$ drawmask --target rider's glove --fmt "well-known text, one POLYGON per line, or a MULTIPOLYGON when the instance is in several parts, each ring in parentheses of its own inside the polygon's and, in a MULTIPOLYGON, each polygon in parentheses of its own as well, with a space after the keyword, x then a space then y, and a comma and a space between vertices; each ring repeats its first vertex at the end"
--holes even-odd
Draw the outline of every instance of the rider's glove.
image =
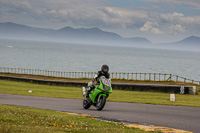
POLYGON ((99 83, 95 82, 94 81, 94 85, 97 85, 99 83))

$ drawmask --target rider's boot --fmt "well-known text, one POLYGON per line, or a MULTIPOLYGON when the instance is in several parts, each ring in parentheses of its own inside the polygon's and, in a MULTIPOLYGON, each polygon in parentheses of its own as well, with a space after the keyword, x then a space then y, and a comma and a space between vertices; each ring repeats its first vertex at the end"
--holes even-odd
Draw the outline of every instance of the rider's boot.
POLYGON ((88 98, 90 93, 94 88, 95 87, 92 86, 88 87, 88 88, 86 96, 88 98))

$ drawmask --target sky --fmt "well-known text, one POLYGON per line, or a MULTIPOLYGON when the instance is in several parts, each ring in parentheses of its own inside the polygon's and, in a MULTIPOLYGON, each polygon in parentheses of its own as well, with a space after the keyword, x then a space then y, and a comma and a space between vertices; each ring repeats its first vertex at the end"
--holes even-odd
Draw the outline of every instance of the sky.
POLYGON ((29 26, 36 27, 54 29, 59 29, 68 26, 75 28, 99 28, 105 31, 114 32, 122 36, 127 38, 136 37, 143 37, 148 39, 154 43, 165 43, 178 41, 190 36, 200 36, 200 0, 0 0, 0 23, 8 22, 12 22, 29 26))

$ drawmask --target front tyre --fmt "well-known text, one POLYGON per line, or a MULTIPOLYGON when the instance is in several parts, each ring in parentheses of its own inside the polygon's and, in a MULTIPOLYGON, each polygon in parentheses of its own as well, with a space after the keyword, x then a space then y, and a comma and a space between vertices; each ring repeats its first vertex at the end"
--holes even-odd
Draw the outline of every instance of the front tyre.
POLYGON ((101 110, 104 108, 106 101, 106 96, 102 96, 98 98, 96 106, 96 109, 100 111, 101 110))
POLYGON ((83 108, 86 109, 90 108, 91 104, 86 100, 84 98, 83 103, 83 108))

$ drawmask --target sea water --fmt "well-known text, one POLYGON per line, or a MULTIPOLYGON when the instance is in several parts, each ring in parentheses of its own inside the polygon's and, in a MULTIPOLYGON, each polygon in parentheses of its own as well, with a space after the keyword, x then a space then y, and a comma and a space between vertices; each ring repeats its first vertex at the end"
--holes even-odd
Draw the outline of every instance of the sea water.
POLYGON ((167 50, 155 49, 136 48, 132 47, 114 46, 81 44, 64 43, 53 42, 31 41, 0 39, 0 67, 17 68, 36 69, 56 71, 73 72, 95 72, 100 70, 102 64, 108 64, 110 67, 110 72, 151 73, 164 73, 177 75, 191 79, 199 81, 200 79, 200 52, 186 51, 167 50))

